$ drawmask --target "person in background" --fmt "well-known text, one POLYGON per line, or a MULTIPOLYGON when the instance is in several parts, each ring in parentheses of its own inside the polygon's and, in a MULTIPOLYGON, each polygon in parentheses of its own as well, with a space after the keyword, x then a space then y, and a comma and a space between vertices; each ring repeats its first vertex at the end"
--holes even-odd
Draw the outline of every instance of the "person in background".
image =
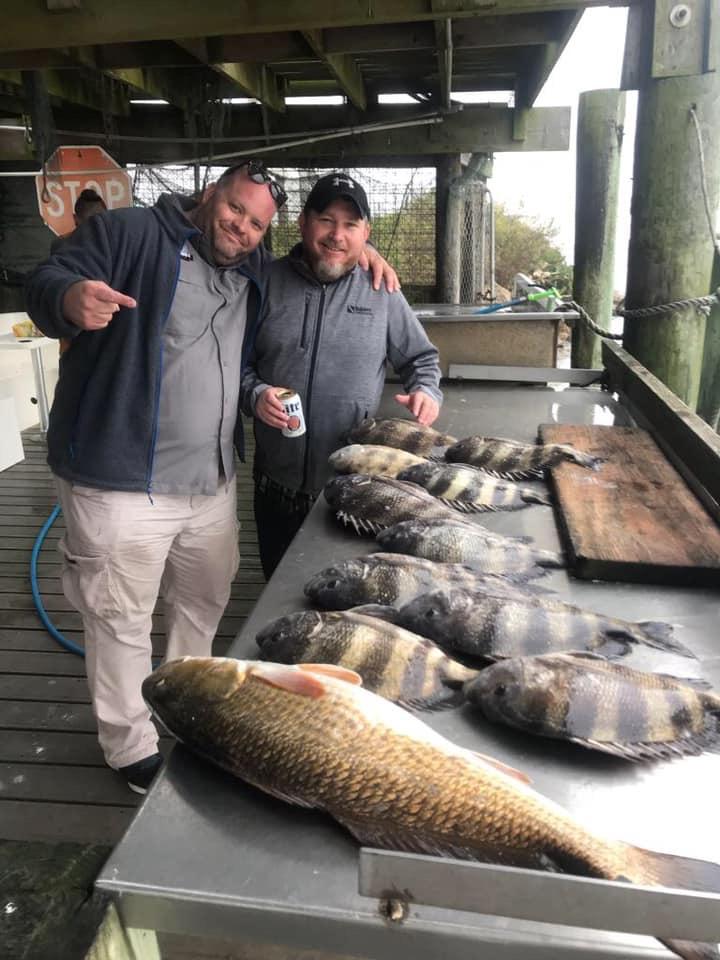
MULTIPOLYGON (((181 195, 163 195, 153 208, 127 208, 98 213, 82 223, 57 253, 31 273, 27 286, 27 312, 48 337, 70 337, 73 344, 63 357, 47 435, 49 465, 55 475, 66 528, 62 541, 64 592, 83 618, 87 675, 105 762, 122 773, 131 789, 144 794, 161 765, 157 732, 141 694, 141 682, 151 671, 152 615, 162 580, 167 658, 208 655, 239 564, 234 451, 244 455, 242 420, 238 414, 241 371, 253 346, 270 258, 261 241, 275 212, 286 200, 284 192, 259 161, 247 160, 228 168, 203 194, 199 203, 181 195)), ((394 273, 371 251, 377 285, 384 269, 392 285, 394 273)))
POLYGON ((309 194, 299 221, 302 241, 287 256, 273 263, 269 273, 267 294, 253 350, 241 383, 244 413, 255 416, 254 506, 263 572, 269 578, 329 476, 328 456, 343 443, 349 430, 366 417, 374 416, 381 398, 387 359, 402 379, 406 393, 395 397, 421 424, 430 425, 437 417, 441 401, 439 356, 403 295, 374 289, 357 262, 370 234, 370 210, 363 186, 344 173, 334 173, 319 179, 309 194), (282 436, 289 420, 277 392, 291 388, 301 399, 306 426, 306 434, 295 437, 282 436))
MULTIPOLYGON (((107 210, 105 202, 100 194, 93 189, 87 188, 80 193, 75 203, 73 217, 76 229, 89 218, 96 214, 107 210)), ((61 250, 66 241, 73 235, 74 231, 56 238, 52 241, 50 250, 52 255, 61 250)))

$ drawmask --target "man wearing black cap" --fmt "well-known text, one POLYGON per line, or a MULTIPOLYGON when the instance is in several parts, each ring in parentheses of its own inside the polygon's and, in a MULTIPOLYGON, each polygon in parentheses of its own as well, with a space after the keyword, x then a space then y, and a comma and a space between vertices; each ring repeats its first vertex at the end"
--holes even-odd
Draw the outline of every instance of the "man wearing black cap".
POLYGON ((438 354, 402 294, 373 289, 357 262, 370 234, 370 211, 365 189, 350 176, 340 172, 321 177, 309 194, 299 220, 302 242, 270 268, 267 293, 253 353, 242 380, 243 411, 255 417, 255 510, 262 567, 269 578, 329 476, 328 456, 343 443, 348 431, 360 421, 375 414, 381 398, 387 359, 401 378, 406 392, 395 397, 421 423, 428 426, 436 419, 442 399, 438 354), (301 397, 306 433, 288 438, 281 432, 288 424, 288 416, 277 394, 287 388, 301 397))

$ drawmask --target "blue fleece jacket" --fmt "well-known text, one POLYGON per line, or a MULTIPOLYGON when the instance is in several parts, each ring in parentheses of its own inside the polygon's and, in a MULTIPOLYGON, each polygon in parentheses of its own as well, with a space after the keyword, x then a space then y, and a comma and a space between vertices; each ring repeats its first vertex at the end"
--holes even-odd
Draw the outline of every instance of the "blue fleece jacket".
MULTIPOLYGON (((166 195, 151 209, 131 208, 97 214, 84 223, 57 252, 33 271, 27 282, 27 313, 48 337, 72 337, 73 343, 60 360, 60 375, 51 411, 48 432, 48 462, 53 472, 70 481, 102 488, 150 492, 162 369, 162 333, 176 289, 181 249, 186 241, 198 233, 179 208, 177 199, 166 195), (101 280, 136 300, 137 308, 121 308, 106 329, 84 332, 63 318, 63 296, 71 285, 85 279, 101 280)), ((244 367, 255 337, 262 298, 262 275, 271 258, 261 245, 237 269, 251 280, 242 362, 244 367)), ((244 453, 242 420, 238 412, 234 441, 241 457, 244 453)))

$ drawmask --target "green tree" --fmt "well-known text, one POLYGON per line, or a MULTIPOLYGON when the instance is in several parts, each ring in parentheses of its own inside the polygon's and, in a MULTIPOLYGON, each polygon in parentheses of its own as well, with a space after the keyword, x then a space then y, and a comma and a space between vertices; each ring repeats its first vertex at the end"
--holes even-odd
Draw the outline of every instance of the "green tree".
POLYGON ((496 281, 503 286, 511 290, 514 276, 520 272, 529 275, 537 272, 563 293, 570 293, 572 285, 572 271, 555 242, 557 229, 552 221, 544 223, 532 218, 506 212, 502 204, 496 204, 495 217, 496 281))

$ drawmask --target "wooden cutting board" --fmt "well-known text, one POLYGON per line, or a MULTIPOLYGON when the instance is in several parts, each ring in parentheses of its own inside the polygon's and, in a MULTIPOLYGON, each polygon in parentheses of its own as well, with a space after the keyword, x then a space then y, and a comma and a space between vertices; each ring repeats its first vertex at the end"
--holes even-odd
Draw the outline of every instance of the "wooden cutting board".
POLYGON ((605 461, 598 470, 589 470, 570 463, 563 463, 551 471, 556 510, 570 566, 575 576, 587 579, 666 583, 688 585, 720 585, 720 528, 646 431, 632 427, 557 425, 540 426, 540 439, 546 443, 568 443, 605 461))

